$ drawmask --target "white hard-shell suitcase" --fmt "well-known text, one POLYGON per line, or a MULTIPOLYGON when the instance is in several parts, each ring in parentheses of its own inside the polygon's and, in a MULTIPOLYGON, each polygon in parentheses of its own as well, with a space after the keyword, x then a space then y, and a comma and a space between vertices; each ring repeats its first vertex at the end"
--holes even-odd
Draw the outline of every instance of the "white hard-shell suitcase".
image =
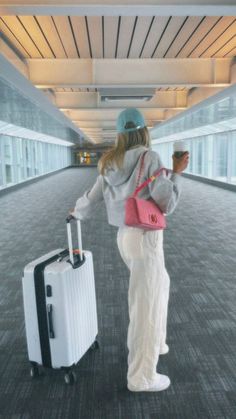
POLYGON ((28 264, 24 269, 23 286, 23 297, 28 354, 31 365, 31 377, 39 375, 39 365, 51 368, 65 368, 65 382, 71 384, 76 380, 75 372, 70 368, 77 363, 90 347, 99 347, 96 339, 98 331, 96 301, 92 252, 88 251, 82 251, 81 228, 80 221, 76 219, 77 225, 79 251, 73 251, 72 245, 71 226, 72 216, 67 218, 67 230, 69 246, 69 250, 57 249, 28 264))

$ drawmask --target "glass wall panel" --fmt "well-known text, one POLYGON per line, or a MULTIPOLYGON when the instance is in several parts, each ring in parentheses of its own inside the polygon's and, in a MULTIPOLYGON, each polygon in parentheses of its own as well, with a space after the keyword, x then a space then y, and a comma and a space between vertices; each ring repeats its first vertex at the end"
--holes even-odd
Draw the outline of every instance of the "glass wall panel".
MULTIPOLYGON (((152 138, 156 140, 158 139, 161 141, 163 137, 167 137, 171 135, 176 136, 177 133, 179 140, 181 132, 184 135, 187 130, 199 129, 199 135, 200 136, 205 133, 200 131, 204 129, 207 134, 213 133, 217 134, 220 127, 222 132, 229 132, 236 127, 236 85, 234 84, 213 96, 204 100, 201 102, 189 108, 185 111, 180 113, 169 120, 164 121, 163 123, 154 127, 150 130, 152 138)), ((171 141, 171 137, 165 140, 171 141)))
POLYGON ((196 149, 195 148, 196 158, 196 165, 195 169, 197 174, 202 175, 203 161, 203 148, 202 139, 197 139, 195 143, 196 149))
POLYGON ((231 183, 232 183, 236 184, 236 131, 233 131, 231 134, 231 183))
POLYGON ((228 138, 227 133, 223 133, 220 135, 215 136, 214 142, 215 150, 215 163, 216 167, 215 178, 218 180, 227 181, 227 157, 228 151, 227 153, 228 143, 228 138))
POLYGON ((1 112, 0 117, 1 121, 7 122, 14 125, 32 130, 36 132, 48 135, 53 137, 72 142, 75 142, 81 145, 85 143, 76 130, 75 131, 64 123, 59 121, 60 115, 57 117, 53 117, 47 113, 38 105, 34 102, 30 100, 20 92, 12 87, 7 81, 0 77, 0 100, 1 112))
POLYGON ((13 176, 12 157, 12 143, 11 138, 7 137, 5 137, 4 142, 4 154, 5 170, 6 180, 6 184, 11 184, 13 181, 13 176))
POLYGON ((71 147, 69 147, 32 140, 0 135, 0 189, 5 188, 9 186, 37 176, 51 172, 71 165, 71 147))
POLYGON ((4 167, 3 150, 3 142, 0 142, 0 188, 2 187, 4 183, 3 174, 4 173, 5 173, 4 167))
MULTIPOLYGON (((232 131, 230 132, 226 132, 204 136, 196 138, 185 140, 187 148, 190 153, 189 165, 185 173, 190 173, 224 182, 236 184, 236 131, 232 131)), ((172 166, 173 142, 154 144, 152 148, 159 153, 162 161, 165 166, 171 168, 172 166)), ((220 112, 224 112, 222 108, 220 112)))
POLYGON ((16 139, 13 143, 14 146, 15 144, 15 154, 16 172, 16 177, 15 182, 19 182, 23 180, 24 178, 24 174, 23 165, 24 167, 23 160, 22 139, 18 138, 17 138, 16 139))

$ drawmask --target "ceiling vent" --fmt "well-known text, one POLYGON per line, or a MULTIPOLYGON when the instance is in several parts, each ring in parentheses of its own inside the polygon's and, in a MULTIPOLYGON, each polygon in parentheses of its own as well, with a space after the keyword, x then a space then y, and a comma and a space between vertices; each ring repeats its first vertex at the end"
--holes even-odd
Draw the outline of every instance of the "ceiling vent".
POLYGON ((136 101, 148 101, 152 99, 155 94, 155 88, 100 88, 102 89, 97 89, 99 90, 100 100, 103 103, 109 102, 113 102, 136 101))

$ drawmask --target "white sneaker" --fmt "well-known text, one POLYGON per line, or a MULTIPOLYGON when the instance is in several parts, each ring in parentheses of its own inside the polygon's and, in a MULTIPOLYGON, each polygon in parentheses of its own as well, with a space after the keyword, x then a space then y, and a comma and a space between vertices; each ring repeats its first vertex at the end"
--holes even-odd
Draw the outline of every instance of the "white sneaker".
POLYGON ((169 346, 166 344, 165 344, 161 347, 160 351, 160 355, 163 355, 168 353, 169 351, 169 346))
POLYGON ((165 375, 156 373, 158 374, 157 375, 156 381, 151 387, 145 388, 141 388, 128 384, 128 388, 130 391, 137 392, 141 392, 145 391, 150 392, 155 392, 162 391, 166 389, 170 386, 171 383, 169 377, 165 375))

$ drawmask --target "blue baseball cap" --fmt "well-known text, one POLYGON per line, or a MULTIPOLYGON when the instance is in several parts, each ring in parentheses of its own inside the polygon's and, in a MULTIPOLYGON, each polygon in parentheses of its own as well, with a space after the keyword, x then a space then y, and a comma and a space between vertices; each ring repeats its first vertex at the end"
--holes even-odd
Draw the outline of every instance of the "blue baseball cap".
POLYGON ((139 110, 135 108, 128 108, 126 109, 120 113, 117 119, 116 126, 118 133, 124 133, 134 131, 145 127, 146 125, 145 121, 143 116, 139 110))

